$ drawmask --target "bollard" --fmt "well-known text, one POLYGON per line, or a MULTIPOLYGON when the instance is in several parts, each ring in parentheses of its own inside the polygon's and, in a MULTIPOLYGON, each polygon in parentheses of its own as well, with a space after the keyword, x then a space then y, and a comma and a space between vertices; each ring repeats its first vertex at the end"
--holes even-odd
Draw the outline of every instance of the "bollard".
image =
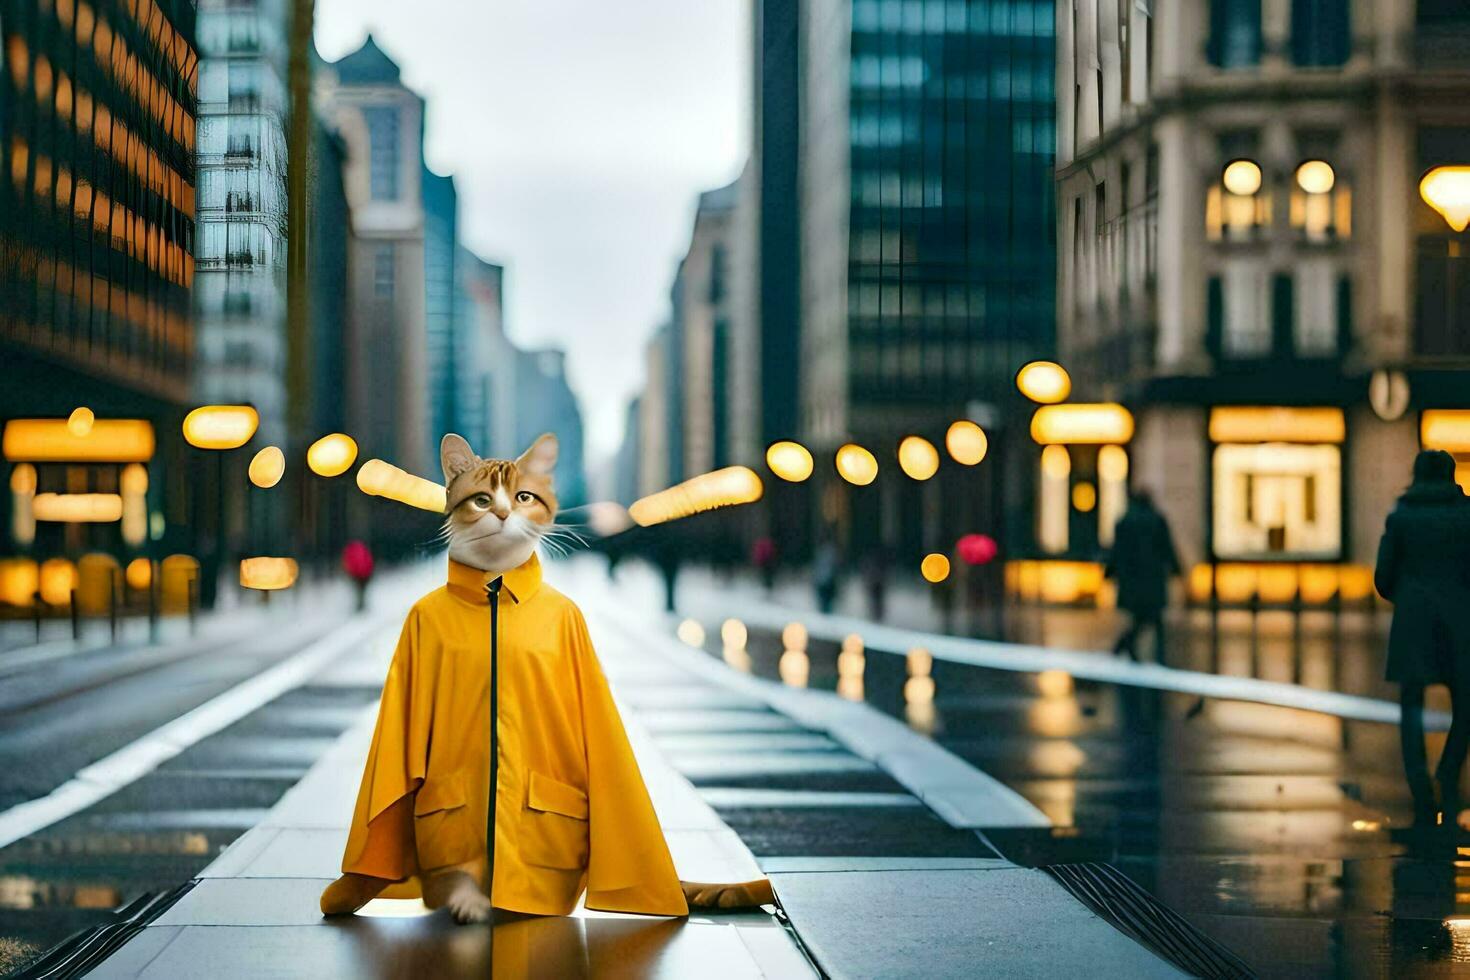
POLYGON ((149 639, 150 644, 157 644, 159 640, 159 579, 160 571, 159 564, 150 558, 150 575, 148 593, 149 639))
POLYGON ((76 589, 72 588, 70 595, 70 614, 73 638, 75 642, 80 642, 81 636, 81 625, 78 606, 76 589))
POLYGON ((189 629, 191 637, 197 635, 198 621, 199 588, 200 582, 197 570, 189 579, 187 602, 188 609, 189 629))
POLYGON ((117 646, 119 625, 118 594, 119 585, 117 568, 109 568, 109 622, 111 645, 117 646))
POLYGON ((1302 663, 1304 655, 1303 644, 1303 622, 1304 608, 1299 581, 1297 587, 1293 595, 1291 603, 1291 610, 1293 617, 1293 683, 1302 684, 1302 663))
POLYGON ((34 623, 35 639, 38 644, 41 641, 42 629, 42 609, 43 601, 39 589, 33 594, 32 611, 34 623))

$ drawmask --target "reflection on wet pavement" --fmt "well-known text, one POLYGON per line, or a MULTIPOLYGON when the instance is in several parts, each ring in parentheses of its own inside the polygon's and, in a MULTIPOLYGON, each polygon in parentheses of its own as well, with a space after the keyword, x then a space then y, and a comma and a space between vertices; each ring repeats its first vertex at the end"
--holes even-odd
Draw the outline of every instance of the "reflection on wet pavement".
MULTIPOLYGON (((868 649, 861 681, 867 702, 936 737, 941 744, 1023 794, 1054 821, 1054 831, 987 834, 987 839, 1014 861, 1037 864, 1084 860, 1107 861, 1269 976, 1432 976, 1470 959, 1470 851, 1398 840, 1412 813, 1399 768, 1396 730, 1390 725, 1348 721, 1317 713, 1082 681, 1060 672, 1010 673, 868 649)), ((1300 632, 1263 616, 1257 631, 1228 630, 1212 643, 1181 636, 1168 658, 1171 666, 1220 671, 1388 697, 1370 624, 1304 623, 1300 632)), ((810 641, 806 650, 804 685, 837 691, 845 678, 838 644, 810 641)), ((743 649, 753 673, 778 680, 787 650, 780 637, 752 631, 743 649)), ((1437 753, 1444 736, 1430 736, 1430 752, 1437 753)), ((1096 627, 1097 613, 1082 621, 1096 627)))
POLYGON ((310 763, 376 695, 376 690, 350 687, 305 687, 289 693, 251 716, 206 739, 87 810, 0 850, 0 936, 9 942, 0 951, 0 974, 79 930, 112 921, 112 910, 147 893, 165 892, 189 880, 240 835, 258 823, 284 791, 297 781, 310 763))

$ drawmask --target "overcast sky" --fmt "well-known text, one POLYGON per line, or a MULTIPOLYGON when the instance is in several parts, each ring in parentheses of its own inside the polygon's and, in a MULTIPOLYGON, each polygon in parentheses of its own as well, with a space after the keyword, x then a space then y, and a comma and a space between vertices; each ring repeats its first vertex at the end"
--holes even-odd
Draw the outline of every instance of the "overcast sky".
POLYGON ((506 264, 509 335, 521 345, 564 345, 587 426, 591 466, 618 448, 626 399, 642 384, 642 342, 667 313, 669 287, 676 262, 687 244, 696 193, 735 179, 748 149, 748 3, 743 0, 416 0, 317 0, 316 37, 322 56, 332 61, 357 48, 368 32, 401 67, 405 83, 427 99, 426 159, 431 169, 454 175, 459 195, 461 241, 484 257, 506 264))

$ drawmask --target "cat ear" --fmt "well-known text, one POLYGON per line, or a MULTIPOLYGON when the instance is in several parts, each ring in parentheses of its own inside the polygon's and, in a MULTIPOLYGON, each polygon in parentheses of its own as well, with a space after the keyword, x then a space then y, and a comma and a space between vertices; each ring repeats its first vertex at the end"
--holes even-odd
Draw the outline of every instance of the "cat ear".
POLYGON ((550 476, 557 461, 559 446, 556 436, 550 433, 543 433, 516 461, 517 467, 529 473, 540 476, 550 476))
POLYGON ((464 438, 454 433, 447 433, 441 441, 441 463, 446 484, 452 482, 454 478, 472 467, 478 459, 464 438))

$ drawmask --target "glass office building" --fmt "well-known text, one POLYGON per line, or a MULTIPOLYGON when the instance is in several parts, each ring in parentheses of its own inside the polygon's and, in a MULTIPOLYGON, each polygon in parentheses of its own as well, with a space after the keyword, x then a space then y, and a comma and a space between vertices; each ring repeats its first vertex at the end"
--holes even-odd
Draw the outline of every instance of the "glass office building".
POLYGON ((804 431, 819 446, 851 438, 896 436, 912 431, 934 435, 975 401, 995 402, 1009 391, 1016 367, 1052 346, 1054 306, 1054 229, 1051 169, 1054 145, 1054 16, 1052 3, 933 0, 816 0, 805 10, 802 190, 804 405, 804 431))

